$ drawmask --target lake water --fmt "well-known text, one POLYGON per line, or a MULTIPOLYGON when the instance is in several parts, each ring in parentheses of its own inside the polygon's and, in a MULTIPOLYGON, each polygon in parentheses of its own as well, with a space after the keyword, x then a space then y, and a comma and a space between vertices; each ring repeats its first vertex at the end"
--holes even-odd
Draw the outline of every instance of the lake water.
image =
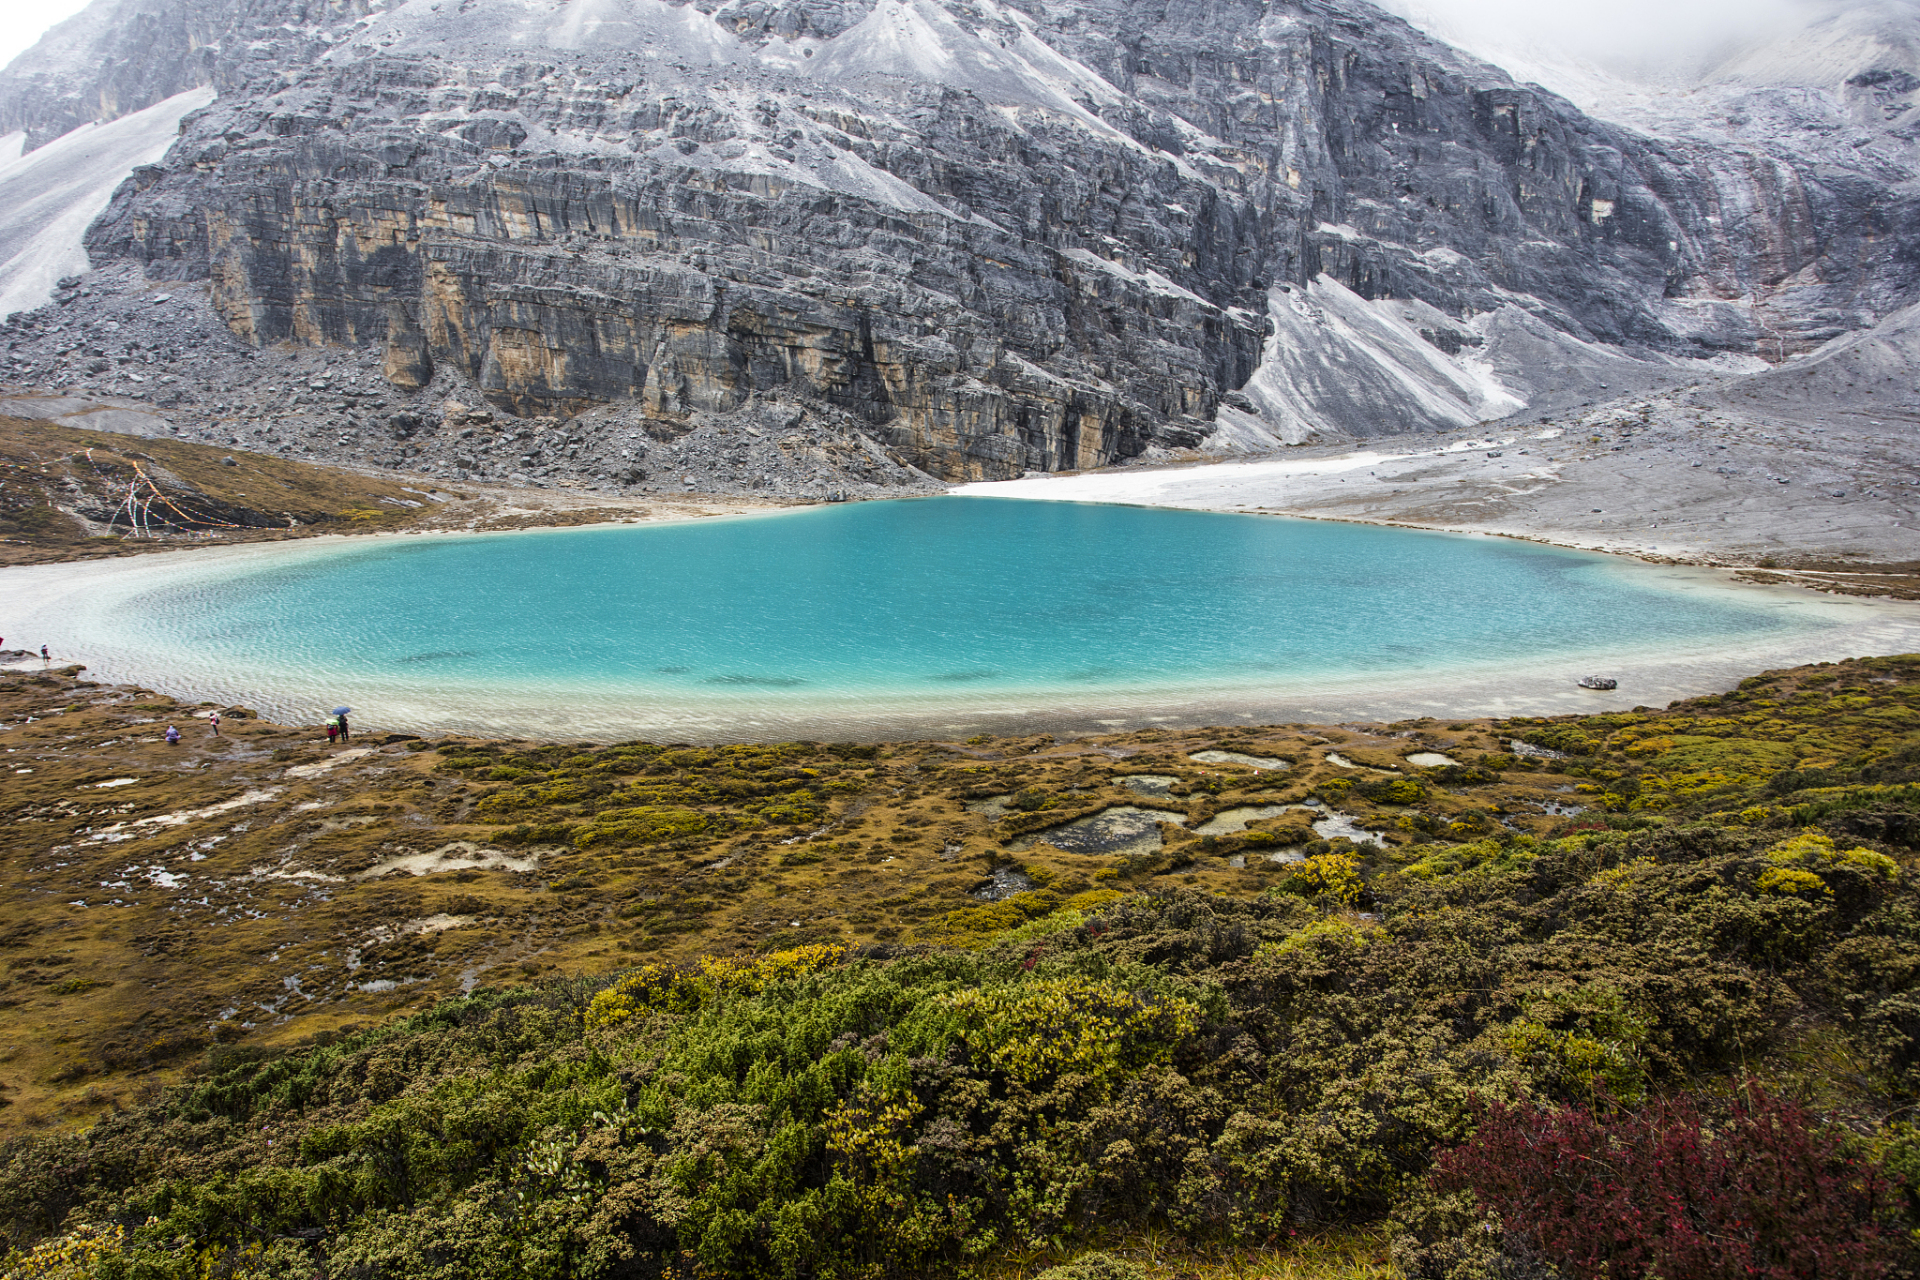
POLYGON ((341 700, 363 709, 365 724, 597 738, 830 736, 1042 727, 1115 728, 1138 723, 1379 713, 1409 715, 1490 690, 1598 707, 1572 680, 1660 656, 1667 685, 1623 683, 1614 703, 1649 702, 1728 654, 1784 653, 1835 627, 1832 609, 1604 557, 1519 542, 1346 524, 1115 506, 945 497, 827 507, 762 517, 498 535, 356 539, 174 556, 140 570, 114 565, 86 590, 67 590, 57 648, 108 674, 310 721, 341 700))

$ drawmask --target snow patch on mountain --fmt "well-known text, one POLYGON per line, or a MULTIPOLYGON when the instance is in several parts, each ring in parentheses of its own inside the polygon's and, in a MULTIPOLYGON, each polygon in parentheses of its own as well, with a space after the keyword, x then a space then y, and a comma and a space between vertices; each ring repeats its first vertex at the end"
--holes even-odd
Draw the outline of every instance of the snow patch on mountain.
MULTIPOLYGON (((1368 300, 1323 274, 1305 289, 1275 288, 1270 295, 1271 329, 1259 368, 1238 395, 1226 397, 1203 451, 1224 454, 1259 453, 1315 439, 1445 431, 1505 419, 1528 411, 1545 416, 1686 382, 1752 375, 1772 367, 1751 356, 1684 359, 1583 341, 1515 305, 1460 319, 1418 300, 1387 298, 1368 300)), ((1892 340, 1907 341, 1919 352, 1920 306, 1892 340)), ((1841 340, 1865 342, 1872 334, 1841 340)))
POLYGON ((181 118, 210 104, 216 95, 211 87, 184 92, 144 110, 103 125, 86 125, 0 167, 0 317, 49 303, 58 279, 86 271, 91 266, 82 240, 88 226, 107 207, 114 192, 137 166, 159 162, 178 135, 181 118))
MULTIPOLYGON (((1324 273, 1304 288, 1280 286, 1269 291, 1270 332, 1259 367, 1241 393, 1273 442, 1293 444, 1324 434, 1371 436, 1414 430, 1442 430, 1503 417, 1526 406, 1483 365, 1469 357, 1447 355, 1412 324, 1418 304, 1369 301, 1324 273)), ((1228 441, 1248 448, 1256 428, 1244 411, 1229 426, 1228 441)), ((1433 308, 1424 308, 1452 328, 1455 323, 1433 308)))

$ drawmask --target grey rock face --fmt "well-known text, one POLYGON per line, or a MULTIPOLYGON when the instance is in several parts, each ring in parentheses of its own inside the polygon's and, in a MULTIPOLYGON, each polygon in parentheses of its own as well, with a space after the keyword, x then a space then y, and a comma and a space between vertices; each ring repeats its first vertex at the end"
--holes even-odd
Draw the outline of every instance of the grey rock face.
MULTIPOLYGON (((1099 0, 1026 8, 980 0, 572 1, 540 9, 498 0, 291 12, 281 0, 225 0, 225 8, 99 0, 75 48, 116 51, 91 82, 79 54, 0 77, 0 126, 54 130, 71 117, 41 103, 36 84, 79 102, 125 84, 123 109, 204 73, 222 90, 161 165, 136 174, 88 237, 94 261, 135 264, 149 280, 201 283, 228 330, 248 346, 364 349, 396 395, 449 386, 501 418, 569 420, 607 407, 663 438, 782 397, 870 439, 905 466, 951 480, 1095 466, 1207 437, 1224 396, 1250 383, 1271 330, 1270 289, 1337 286, 1441 318, 1416 330, 1443 352, 1472 317, 1515 307, 1543 330, 1647 355, 1791 354, 1870 321, 1913 295, 1918 219, 1897 173, 1652 139, 1593 119, 1362 4, 1099 0), (145 62, 135 51, 134 28, 153 29, 145 62)), ((1353 400, 1374 427, 1406 426, 1372 393, 1353 400)))
POLYGON ((440 368, 417 390, 392 386, 393 360, 372 346, 313 346, 262 352, 239 339, 197 291, 154 291, 131 264, 119 262, 70 283, 55 306, 20 318, 10 327, 9 381, 26 386, 61 386, 64 394, 0 399, 0 414, 136 435, 163 435, 350 467, 398 470, 441 479, 634 494, 687 492, 809 500, 903 496, 945 488, 879 442, 851 415, 780 387, 726 413, 698 411, 673 419, 652 418, 635 400, 603 405, 568 419, 495 414, 459 372, 440 368))

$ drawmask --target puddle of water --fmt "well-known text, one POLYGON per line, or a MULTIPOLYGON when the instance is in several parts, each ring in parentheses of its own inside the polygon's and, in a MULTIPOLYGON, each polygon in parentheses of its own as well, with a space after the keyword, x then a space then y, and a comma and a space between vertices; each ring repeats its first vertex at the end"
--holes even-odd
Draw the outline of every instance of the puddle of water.
POLYGON ((1143 774, 1123 776, 1115 779, 1116 784, 1141 795, 1159 798, 1171 798, 1171 787, 1179 780, 1173 776, 1143 774))
POLYGON ((1421 752, 1411 754, 1405 757, 1408 763, 1421 768, 1435 768, 1447 766, 1457 766, 1459 762, 1442 753, 1436 752, 1421 752))
POLYGON ((1113 806, 1098 813, 1039 832, 1015 842, 1011 847, 1019 852, 1042 840, 1064 851, 1077 853, 1134 854, 1155 852, 1163 846, 1159 826, 1164 821, 1184 826, 1186 819, 1182 814, 1130 806, 1113 806))
POLYGON ((1225 835, 1243 831, 1250 822, 1292 811, 1316 812, 1305 805, 1292 804, 1286 805, 1244 806, 1224 810, 1205 823, 1193 829, 1198 835, 1225 835))
POLYGON ((342 883, 343 877, 304 867, 284 863, 278 867, 259 866, 251 868, 247 874, 249 878, 324 883, 342 883))
POLYGON ((1385 770, 1360 764, 1349 759, 1336 752, 1329 751, 1325 757, 1327 761, 1339 767, 1369 771, 1390 773, 1395 771, 1389 769, 1385 770))
POLYGON ((397 937, 441 932, 471 924, 476 918, 470 915, 453 915, 445 913, 439 913, 435 915, 411 919, 394 926, 378 925, 369 930, 368 937, 374 943, 390 941, 397 937))
POLYGON ((992 870, 987 881, 970 891, 971 896, 988 901, 1000 901, 1034 889, 1034 884, 1026 875, 1010 868, 1000 867, 992 870))
POLYGON ((1261 757, 1230 751, 1212 749, 1189 754, 1189 758, 1197 762, 1216 764, 1238 764, 1262 770, 1284 770, 1290 767, 1287 761, 1275 758, 1261 757))
POLYGON ((418 876, 465 869, 500 870, 531 872, 539 866, 539 854, 516 855, 482 846, 470 841, 455 841, 427 853, 410 853, 384 859, 358 875, 357 879, 373 879, 400 871, 418 876))
POLYGON ((116 788, 137 783, 139 779, 131 777, 124 777, 91 784, 94 788, 101 789, 116 788))
POLYGON ((344 750, 324 760, 314 763, 289 767, 285 772, 286 778, 303 779, 312 779, 342 765, 374 753, 375 748, 363 747, 344 750))
POLYGON ((1312 827, 1320 839, 1327 840, 1344 838, 1356 843, 1370 843, 1383 848, 1384 842, 1374 833, 1361 828, 1345 815, 1328 812, 1327 816, 1313 822, 1312 827))
POLYGON ((1556 816, 1568 817, 1578 815, 1587 811, 1584 806, 1554 801, 1540 801, 1540 806, 1546 813, 1556 816))
POLYGON ((277 787, 248 791, 233 799, 200 809, 153 816, 111 826, 89 836, 89 840, 110 842, 134 839, 148 833, 140 829, 146 827, 174 827, 216 816, 247 806, 271 800, 280 794, 277 787))
POLYGON ((1013 793, 1007 793, 979 800, 965 802, 964 807, 967 811, 996 819, 1005 815, 1008 811, 1008 805, 1013 797, 1013 793))

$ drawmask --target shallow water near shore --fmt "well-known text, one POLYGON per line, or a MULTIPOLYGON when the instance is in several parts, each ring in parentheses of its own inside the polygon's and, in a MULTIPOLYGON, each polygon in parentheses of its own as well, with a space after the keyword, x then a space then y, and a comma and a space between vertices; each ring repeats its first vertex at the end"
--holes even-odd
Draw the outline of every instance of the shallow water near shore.
POLYGON ((1096 730, 1173 723, 1602 709, 1706 691, 1720 672, 1920 644, 1918 613, 1727 585, 1705 571, 1666 570, 1537 544, 1370 526, 1131 507, 944 497, 819 508, 750 519, 451 537, 354 539, 11 571, 0 577, 7 630, 108 675, 308 722, 346 701, 373 727, 589 738, 879 737, 1036 728, 1096 730), (1570 688, 1588 668, 1630 675, 1611 699, 1570 688))

